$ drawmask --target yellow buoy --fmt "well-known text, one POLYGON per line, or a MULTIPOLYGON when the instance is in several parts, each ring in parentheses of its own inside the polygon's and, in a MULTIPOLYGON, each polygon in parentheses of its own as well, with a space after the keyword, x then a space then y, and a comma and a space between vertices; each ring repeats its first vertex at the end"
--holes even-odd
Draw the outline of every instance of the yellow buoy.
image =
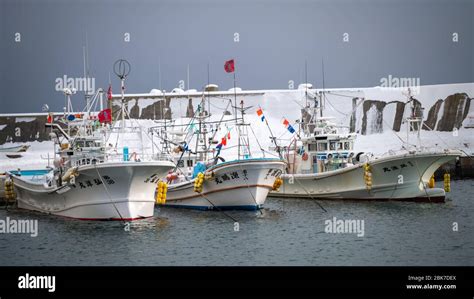
POLYGON ((435 181, 434 174, 433 174, 430 179, 428 183, 428 187, 430 188, 434 188, 435 186, 435 181))
POLYGON ((445 192, 450 192, 450 175, 449 173, 445 173, 444 176, 444 188, 445 192))
POLYGON ((203 188, 204 179, 204 175, 201 171, 197 176, 194 183, 194 191, 198 193, 201 193, 203 188))
POLYGON ((166 198, 168 185, 166 182, 160 181, 159 181, 156 188, 156 195, 155 200, 157 204, 161 204, 162 205, 166 203, 166 198))
POLYGON ((364 179, 366 187, 366 188, 369 192, 372 188, 372 174, 370 165, 367 163, 365 164, 364 165, 364 179))
POLYGON ((5 179, 4 188, 5 198, 7 201, 15 201, 16 197, 16 194, 14 188, 14 184, 12 179, 7 179, 6 181, 5 179))
POLYGON ((279 189, 283 183, 283 180, 282 179, 278 177, 278 179, 277 177, 273 185, 272 190, 276 191, 279 190, 279 189))

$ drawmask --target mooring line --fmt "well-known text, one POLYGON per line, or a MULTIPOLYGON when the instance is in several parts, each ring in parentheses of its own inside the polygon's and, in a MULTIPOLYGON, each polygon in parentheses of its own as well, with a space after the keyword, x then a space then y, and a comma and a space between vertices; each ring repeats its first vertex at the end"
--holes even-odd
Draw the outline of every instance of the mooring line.
MULTIPOLYGON (((250 189, 250 187, 248 183, 248 178, 247 180, 243 179, 245 181, 247 188, 247 189, 249 192, 256 206, 256 207, 260 213, 260 215, 263 215, 263 213, 259 207, 258 208, 258 204, 250 189)), ((239 166, 239 167, 242 172, 243 175, 243 170, 240 159, 237 163, 239 166)))
POLYGON ((103 185, 108 197, 115 209, 123 223, 125 224, 126 222, 122 216, 120 212, 116 206, 109 192, 107 187, 106 187, 105 183, 102 178, 96 165, 97 164, 94 164, 94 168, 95 168, 100 180, 101 180, 102 184, 103 185))
POLYGON ((293 179, 297 181, 298 183, 302 188, 310 197, 311 199, 315 201, 320 208, 325 212, 327 212, 327 210, 319 203, 317 199, 313 197, 299 181, 298 179, 293 176, 295 175, 292 175, 293 179))
POLYGON ((200 192, 198 192, 200 196, 207 200, 215 209, 222 213, 227 217, 234 221, 235 222, 240 222, 238 221, 234 218, 226 213, 224 213, 226 212, 215 205, 206 197, 200 192))

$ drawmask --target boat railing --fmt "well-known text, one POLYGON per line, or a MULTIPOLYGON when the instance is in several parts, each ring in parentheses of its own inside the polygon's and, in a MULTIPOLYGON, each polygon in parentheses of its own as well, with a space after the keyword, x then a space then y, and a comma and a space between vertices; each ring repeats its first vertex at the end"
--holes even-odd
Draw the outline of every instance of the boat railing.
POLYGON ((427 154, 432 153, 438 153, 442 151, 447 152, 449 152, 454 149, 443 148, 439 146, 422 146, 420 147, 412 146, 410 147, 404 147, 397 149, 392 149, 380 155, 374 156, 375 157, 382 157, 399 155, 408 154, 415 154, 415 153, 419 154, 423 153, 427 154))
POLYGON ((161 161, 165 160, 168 161, 172 158, 167 154, 141 154, 134 152, 132 154, 126 155, 119 153, 108 153, 103 156, 85 155, 81 156, 81 158, 76 160, 73 166, 79 166, 99 164, 107 162, 124 162, 122 161, 139 162, 161 161))

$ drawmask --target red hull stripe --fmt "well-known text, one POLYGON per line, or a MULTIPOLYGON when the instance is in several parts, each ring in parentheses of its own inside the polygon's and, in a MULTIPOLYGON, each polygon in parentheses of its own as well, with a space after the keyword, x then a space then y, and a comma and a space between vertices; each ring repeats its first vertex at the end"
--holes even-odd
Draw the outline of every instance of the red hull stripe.
POLYGON ((63 217, 65 218, 77 220, 86 221, 132 221, 150 218, 154 216, 143 217, 127 218, 79 218, 61 215, 56 215, 52 214, 55 216, 63 217))

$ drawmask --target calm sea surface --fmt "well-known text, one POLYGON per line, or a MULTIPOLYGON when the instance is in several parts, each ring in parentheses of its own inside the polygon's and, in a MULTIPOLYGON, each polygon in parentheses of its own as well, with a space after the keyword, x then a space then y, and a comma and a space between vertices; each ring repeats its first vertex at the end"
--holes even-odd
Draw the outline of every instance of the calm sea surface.
POLYGON ((131 223, 130 231, 125 231, 122 223, 77 221, 20 210, 0 211, 0 220, 10 219, 38 219, 38 237, 21 234, 0 234, 0 265, 319 265, 474 265, 474 180, 452 181, 450 199, 446 204, 429 204, 394 202, 367 202, 319 201, 328 211, 324 212, 313 200, 280 199, 268 198, 265 207, 261 212, 231 211, 225 213, 239 221, 239 231, 234 231, 234 221, 221 212, 208 212, 156 207, 154 218, 131 223), (325 233, 325 220, 340 219, 364 220, 364 237, 359 237, 355 234, 335 234, 325 233), (458 232, 453 231, 453 222, 458 222, 458 232))

